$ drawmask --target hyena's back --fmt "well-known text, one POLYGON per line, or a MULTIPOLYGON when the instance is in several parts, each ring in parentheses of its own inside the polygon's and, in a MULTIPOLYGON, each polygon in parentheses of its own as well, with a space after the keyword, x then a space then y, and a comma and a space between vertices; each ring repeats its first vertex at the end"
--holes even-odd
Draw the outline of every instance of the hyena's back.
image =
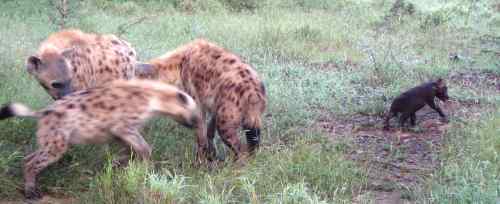
MULTIPOLYGON (((212 119, 208 126, 209 149, 212 149, 210 142, 216 128, 223 140, 239 157, 240 151, 240 145, 238 133, 239 126, 243 128, 246 132, 250 150, 260 142, 260 129, 262 125, 261 116, 266 106, 266 95, 263 83, 252 67, 245 63, 236 55, 212 43, 202 40, 196 40, 149 62, 154 68, 156 78, 180 86, 197 101, 205 113, 212 115, 212 119)), ((197 132, 199 149, 204 148, 203 129, 197 132)))

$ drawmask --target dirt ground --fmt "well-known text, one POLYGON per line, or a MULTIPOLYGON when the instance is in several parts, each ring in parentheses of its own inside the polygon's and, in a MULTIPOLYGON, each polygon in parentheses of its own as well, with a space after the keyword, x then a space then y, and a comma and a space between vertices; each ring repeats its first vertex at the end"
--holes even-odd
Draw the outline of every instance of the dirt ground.
POLYGON ((410 195, 403 195, 402 189, 408 189, 416 187, 426 175, 432 173, 439 163, 438 156, 444 134, 450 125, 440 121, 438 114, 434 114, 430 108, 425 108, 417 113, 417 127, 410 129, 400 129, 396 123, 396 118, 391 121, 392 128, 388 131, 382 131, 383 120, 380 116, 356 116, 352 118, 341 119, 329 118, 327 117, 320 119, 319 125, 329 133, 333 142, 337 140, 349 140, 352 146, 349 148, 347 156, 348 158, 357 162, 368 169, 368 177, 369 183, 366 189, 358 197, 369 196, 377 203, 412 203, 404 198, 410 195))

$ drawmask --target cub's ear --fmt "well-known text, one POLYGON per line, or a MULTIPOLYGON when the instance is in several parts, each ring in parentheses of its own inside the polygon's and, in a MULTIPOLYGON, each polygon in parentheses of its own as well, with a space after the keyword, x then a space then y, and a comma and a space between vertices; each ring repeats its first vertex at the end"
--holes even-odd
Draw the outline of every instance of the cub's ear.
POLYGON ((433 86, 432 88, 436 90, 439 89, 440 89, 446 86, 445 82, 442 78, 438 78, 437 80, 433 82, 433 86))
POLYGON ((157 78, 156 73, 156 71, 154 65, 147 63, 145 63, 137 62, 135 66, 135 76, 139 78, 145 78, 152 79, 157 78))
POLYGON ((37 72, 40 68, 41 64, 41 59, 35 56, 31 56, 27 58, 26 67, 28 73, 33 74, 37 72))
POLYGON ((435 83, 437 87, 439 87, 440 88, 445 86, 446 85, 444 80, 442 78, 438 78, 435 83))

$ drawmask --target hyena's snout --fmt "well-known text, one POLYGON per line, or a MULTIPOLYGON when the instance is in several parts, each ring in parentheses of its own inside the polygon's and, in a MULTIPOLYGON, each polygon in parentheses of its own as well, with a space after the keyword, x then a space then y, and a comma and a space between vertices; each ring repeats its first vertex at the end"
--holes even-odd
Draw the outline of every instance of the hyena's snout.
POLYGON ((71 86, 71 82, 70 81, 66 81, 62 82, 54 81, 55 82, 51 82, 50 87, 49 93, 52 97, 54 100, 58 100, 69 94, 73 92, 73 90, 71 86))
POLYGON ((191 113, 183 118, 182 120, 178 120, 179 123, 184 126, 192 129, 197 127, 197 125, 200 121, 201 120, 199 114, 193 113, 191 113))

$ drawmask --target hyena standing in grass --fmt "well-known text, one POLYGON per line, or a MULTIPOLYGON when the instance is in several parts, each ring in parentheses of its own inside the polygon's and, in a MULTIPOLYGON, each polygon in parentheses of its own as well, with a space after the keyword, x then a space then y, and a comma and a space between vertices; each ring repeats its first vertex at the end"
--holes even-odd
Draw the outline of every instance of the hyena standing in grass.
POLYGON ((201 39, 198 39, 162 56, 151 60, 146 64, 139 65, 137 68, 142 77, 154 78, 180 87, 193 97, 201 109, 200 121, 197 126, 197 154, 198 162, 202 162, 206 159, 213 160, 216 154, 213 140, 216 129, 223 141, 235 154, 235 158, 239 159, 244 151, 240 142, 238 131, 241 126, 245 133, 249 152, 253 153, 260 144, 262 121, 261 117, 266 107, 266 96, 264 84, 252 67, 245 63, 236 55, 214 44, 201 39), (208 113, 211 117, 207 128, 206 121, 208 113))
MULTIPOLYGON (((49 165, 59 160, 71 145, 82 144, 93 144, 104 143, 112 139, 118 141, 126 151, 131 148, 144 160, 149 160, 151 153, 151 148, 143 138, 139 131, 145 122, 154 115, 161 115, 168 116, 188 127, 194 127, 199 121, 199 111, 195 102, 189 95, 174 87, 161 82, 142 80, 116 80, 105 86, 92 88, 72 93, 56 101, 51 105, 35 113, 23 105, 15 103, 3 106, 0 110, 0 120, 15 116, 34 117, 38 119, 37 139, 38 149, 33 153, 25 157, 24 173, 25 183, 25 197, 29 199, 36 199, 42 197, 36 187, 36 176, 49 165)), ((128 156, 130 152, 122 151, 128 156)))
POLYGON ((129 43, 113 35, 105 35, 85 33, 79 30, 69 29, 52 34, 41 44, 36 55, 28 57, 26 64, 28 72, 35 77, 42 87, 44 87, 49 94, 54 99, 58 99, 71 92, 102 85, 116 79, 131 79, 134 75, 134 67, 136 63, 136 53, 129 43))

